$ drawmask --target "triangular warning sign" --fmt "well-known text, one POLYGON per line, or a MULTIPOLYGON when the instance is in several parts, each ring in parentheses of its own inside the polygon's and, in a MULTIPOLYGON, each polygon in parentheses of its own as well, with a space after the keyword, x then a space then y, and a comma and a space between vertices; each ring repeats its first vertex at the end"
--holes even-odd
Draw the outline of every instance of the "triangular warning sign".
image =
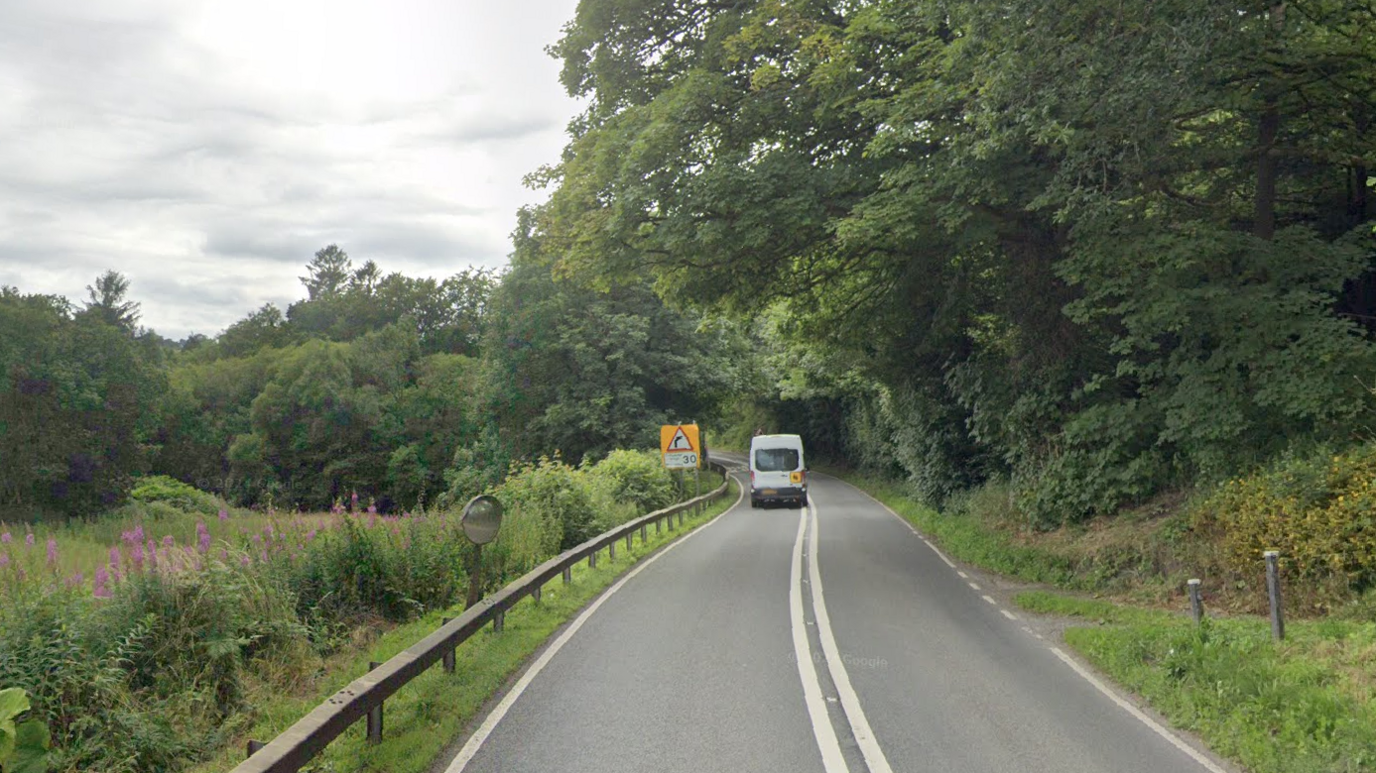
POLYGON ((675 432, 667 448, 668 451, 693 451, 695 450, 683 427, 680 426, 675 428, 675 432))

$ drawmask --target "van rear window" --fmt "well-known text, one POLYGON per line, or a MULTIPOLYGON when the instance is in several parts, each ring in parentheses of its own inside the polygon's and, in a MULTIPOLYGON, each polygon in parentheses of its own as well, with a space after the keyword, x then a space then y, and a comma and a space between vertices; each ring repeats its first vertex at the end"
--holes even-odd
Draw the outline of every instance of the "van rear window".
POLYGON ((755 454, 755 469, 762 472, 791 471, 798 469, 799 459, 799 453, 797 449, 787 448, 771 448, 767 449, 758 449, 755 454))

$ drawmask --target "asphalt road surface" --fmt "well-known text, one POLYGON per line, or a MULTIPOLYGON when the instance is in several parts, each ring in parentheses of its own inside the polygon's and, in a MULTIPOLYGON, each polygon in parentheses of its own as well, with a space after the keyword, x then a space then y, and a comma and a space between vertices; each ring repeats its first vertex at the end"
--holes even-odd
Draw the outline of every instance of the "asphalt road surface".
POLYGON ((752 510, 746 501, 634 570, 558 635, 443 768, 447 773, 594 772, 734 773, 768 771, 811 773, 1188 773, 1231 770, 1195 743, 1171 732, 1046 637, 881 505, 842 481, 814 474, 808 508, 752 510))

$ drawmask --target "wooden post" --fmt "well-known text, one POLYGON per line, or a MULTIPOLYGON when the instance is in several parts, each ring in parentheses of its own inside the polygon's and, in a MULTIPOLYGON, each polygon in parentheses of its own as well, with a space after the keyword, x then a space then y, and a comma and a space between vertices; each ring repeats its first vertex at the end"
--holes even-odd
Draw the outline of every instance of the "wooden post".
POLYGON ((1204 614, 1200 588, 1201 582, 1199 579, 1189 579, 1188 586, 1193 621, 1197 625, 1201 624, 1203 619, 1204 614))
MULTIPOLYGON (((382 740, 383 724, 383 706, 381 702, 376 707, 368 712, 366 720, 366 730, 367 742, 371 745, 380 744, 382 740)), ((382 665, 378 662, 372 661, 369 665, 369 671, 373 670, 382 665)))
MULTIPOLYGON (((456 668, 455 659, 455 649, 448 649, 442 657, 443 670, 447 673, 454 673, 456 668)), ((445 616, 442 620, 442 625, 447 625, 452 619, 445 616)))
POLYGON ((1284 640, 1284 624, 1282 608, 1281 587, 1278 565, 1279 552, 1275 550, 1264 551, 1264 557, 1266 562, 1267 584, 1270 606, 1271 624, 1273 636, 1277 641, 1284 640))
POLYGON ((571 583, 571 566, 566 566, 563 570, 562 575, 564 584, 567 585, 571 583))

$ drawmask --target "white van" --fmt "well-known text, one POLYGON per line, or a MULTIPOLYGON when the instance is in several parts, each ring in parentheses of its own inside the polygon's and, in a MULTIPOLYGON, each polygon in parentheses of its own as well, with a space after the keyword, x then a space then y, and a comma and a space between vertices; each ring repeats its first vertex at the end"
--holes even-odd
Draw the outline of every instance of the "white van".
POLYGON ((751 480, 750 498, 752 507, 759 507, 770 502, 787 502, 799 507, 805 505, 807 493, 806 472, 801 436, 791 434, 759 435, 752 438, 749 454, 749 464, 751 480))

